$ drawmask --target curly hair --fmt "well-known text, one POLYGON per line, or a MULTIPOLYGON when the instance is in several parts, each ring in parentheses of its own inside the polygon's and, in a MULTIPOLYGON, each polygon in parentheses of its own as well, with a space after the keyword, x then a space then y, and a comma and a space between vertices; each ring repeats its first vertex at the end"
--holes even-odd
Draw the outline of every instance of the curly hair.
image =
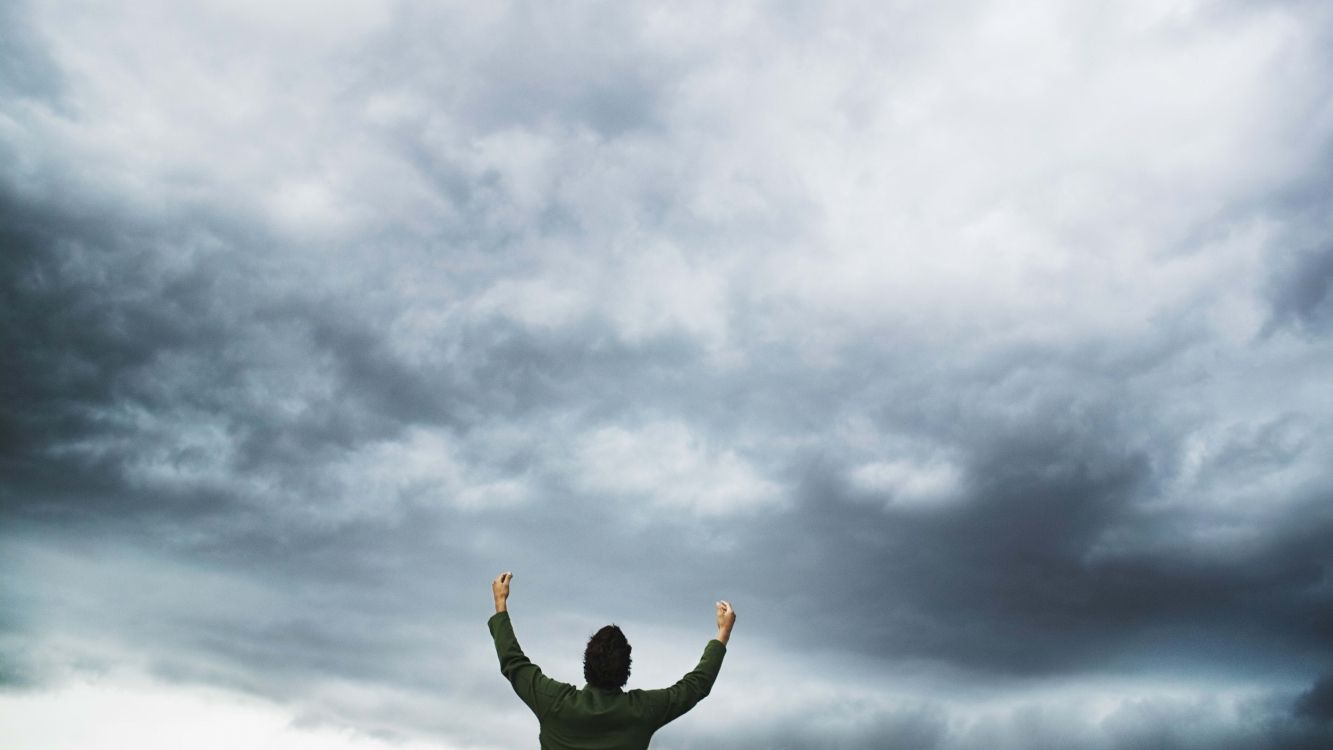
POLYGON ((605 689, 619 689, 625 685, 629 677, 631 662, 631 646, 621 630, 613 624, 602 628, 589 639, 584 655, 584 675, 588 684, 605 689))

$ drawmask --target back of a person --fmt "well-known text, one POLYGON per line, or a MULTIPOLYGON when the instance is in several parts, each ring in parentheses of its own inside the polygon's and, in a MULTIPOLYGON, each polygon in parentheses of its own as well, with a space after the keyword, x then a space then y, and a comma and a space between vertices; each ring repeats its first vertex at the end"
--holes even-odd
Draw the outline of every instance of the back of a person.
POLYGON ((648 705, 642 691, 610 691, 589 686, 571 691, 554 705, 551 710, 540 722, 540 737, 542 750, 568 750, 574 748, 590 750, 637 750, 647 747, 657 727, 656 711, 648 705))
POLYGON ((500 663, 501 672, 538 720, 540 745, 545 750, 645 750, 656 730, 689 711, 710 692, 722 664, 736 615, 728 601, 716 602, 717 637, 709 641, 697 666, 671 687, 651 690, 624 690, 631 666, 631 647, 616 625, 605 626, 588 640, 584 660, 584 674, 588 682, 582 689, 547 677, 523 652, 514 633, 507 608, 511 573, 503 573, 492 582, 496 613, 487 621, 500 663))

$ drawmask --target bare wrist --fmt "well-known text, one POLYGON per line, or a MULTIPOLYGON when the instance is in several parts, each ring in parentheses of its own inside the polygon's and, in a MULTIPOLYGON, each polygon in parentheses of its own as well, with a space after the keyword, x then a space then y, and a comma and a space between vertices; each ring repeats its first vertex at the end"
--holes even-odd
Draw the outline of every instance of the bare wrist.
POLYGON ((728 643, 731 630, 730 628, 719 628, 716 639, 725 645, 728 643))
POLYGON ((496 599, 494 603, 495 603, 495 611, 498 613, 507 611, 507 599, 496 599))

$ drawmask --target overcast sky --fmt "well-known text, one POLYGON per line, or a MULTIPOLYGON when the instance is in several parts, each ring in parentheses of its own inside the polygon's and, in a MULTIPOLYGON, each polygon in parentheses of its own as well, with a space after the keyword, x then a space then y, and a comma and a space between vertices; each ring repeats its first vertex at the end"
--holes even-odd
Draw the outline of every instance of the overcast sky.
POLYGON ((0 6, 0 746, 38 750, 183 747, 490 749, 536 746, 537 724, 501 678, 487 629, 490 578, 513 570, 512 619, 527 653, 553 677, 582 685, 582 643, 603 623, 621 624, 635 648, 630 687, 665 687, 691 668, 714 631, 712 602, 729 598, 739 617, 714 694, 656 737, 655 748, 1013 748, 1324 748, 1333 740, 1333 8, 1317 1, 623 3, 21 0, 0 6))

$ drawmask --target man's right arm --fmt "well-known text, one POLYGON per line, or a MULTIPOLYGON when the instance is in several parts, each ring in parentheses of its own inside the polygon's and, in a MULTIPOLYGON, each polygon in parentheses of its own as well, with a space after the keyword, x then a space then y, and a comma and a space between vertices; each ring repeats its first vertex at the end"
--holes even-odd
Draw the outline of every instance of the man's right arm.
POLYGON ((507 609, 507 600, 512 574, 505 572, 492 582, 496 612, 488 621, 488 627, 493 638, 502 673, 509 681, 516 693, 540 720, 559 697, 563 693, 574 688, 544 675, 539 667, 531 662, 523 652, 514 633, 507 609))

